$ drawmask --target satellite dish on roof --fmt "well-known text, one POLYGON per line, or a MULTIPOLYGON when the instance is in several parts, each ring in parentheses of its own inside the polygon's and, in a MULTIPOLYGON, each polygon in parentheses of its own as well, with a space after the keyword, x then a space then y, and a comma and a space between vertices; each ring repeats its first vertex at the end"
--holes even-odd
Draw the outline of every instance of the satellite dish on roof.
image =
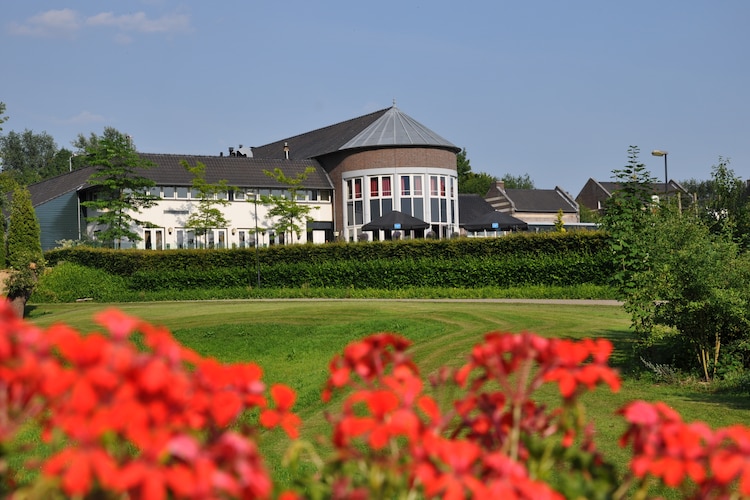
POLYGON ((250 158, 253 157, 252 150, 252 148, 248 147, 238 147, 237 152, 238 156, 242 156, 250 158))

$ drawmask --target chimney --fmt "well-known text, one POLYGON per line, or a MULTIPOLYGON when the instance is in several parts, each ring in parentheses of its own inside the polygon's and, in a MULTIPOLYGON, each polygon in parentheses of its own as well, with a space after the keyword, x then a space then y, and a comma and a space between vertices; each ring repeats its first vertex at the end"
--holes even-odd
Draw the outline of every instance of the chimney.
POLYGON ((234 156, 234 147, 229 147, 228 150, 229 150, 229 154, 230 156, 234 156))
POLYGON ((497 180, 496 183, 496 187, 499 191, 503 191, 505 190, 504 181, 502 180, 497 180))
POLYGON ((224 153, 223 151, 220 151, 220 157, 223 157, 224 153))
POLYGON ((287 142, 284 143, 284 148, 283 148, 285 159, 289 160, 289 147, 287 142))

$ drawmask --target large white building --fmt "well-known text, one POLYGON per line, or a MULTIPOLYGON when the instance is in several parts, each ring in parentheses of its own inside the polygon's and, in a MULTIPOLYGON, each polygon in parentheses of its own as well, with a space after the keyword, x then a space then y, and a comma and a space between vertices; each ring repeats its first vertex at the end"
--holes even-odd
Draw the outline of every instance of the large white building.
MULTIPOLYGON (((132 245, 146 249, 194 248, 203 246, 223 248, 252 246, 256 242, 261 245, 390 238, 396 235, 418 237, 431 234, 437 237, 449 237, 459 232, 458 182, 456 168, 456 154, 461 150, 394 106, 376 112, 259 147, 233 149, 215 156, 197 156, 174 154, 140 154, 156 166, 140 173, 156 182, 151 194, 158 198, 158 204, 136 215, 148 225, 131 228, 143 238, 137 242, 121 242, 124 248, 132 245), (288 177, 293 177, 313 166, 298 196, 298 202, 310 205, 312 219, 299 239, 274 233, 267 206, 256 202, 257 196, 264 194, 283 194, 286 186, 264 173, 279 168, 288 177), (193 177, 181 164, 182 159, 194 166, 198 161, 206 165, 206 181, 212 183, 224 180, 234 188, 223 195, 230 203, 221 209, 229 222, 227 227, 213 228, 204 236, 197 236, 193 229, 186 227, 187 218, 197 207, 199 200, 191 188, 193 177), (393 212, 422 221, 424 228, 405 229, 396 224, 366 231, 363 226, 393 212)), ((55 247, 57 241, 95 238, 100 228, 87 220, 92 214, 81 204, 97 195, 97 187, 87 182, 97 167, 88 166, 28 187, 42 230, 42 245, 45 250, 55 247)))

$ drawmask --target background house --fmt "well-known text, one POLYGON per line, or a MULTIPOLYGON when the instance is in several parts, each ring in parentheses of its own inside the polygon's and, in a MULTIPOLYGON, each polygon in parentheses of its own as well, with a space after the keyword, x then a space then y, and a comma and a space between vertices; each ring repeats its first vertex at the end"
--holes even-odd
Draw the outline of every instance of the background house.
MULTIPOLYGON (((593 211, 597 211, 602 214, 606 200, 610 198, 615 191, 619 188, 620 184, 616 182, 601 182, 590 177, 575 199, 578 204, 593 211)), ((667 184, 665 189, 665 183, 659 183, 657 182, 652 184, 654 195, 661 196, 666 192, 667 196, 673 196, 679 193, 681 195, 688 195, 687 190, 676 181, 670 180, 667 184)))
POLYGON ((562 221, 566 224, 580 224, 579 207, 575 200, 565 191, 559 187, 552 189, 505 189, 504 181, 498 181, 490 189, 484 198, 496 210, 507 213, 527 223, 531 229, 554 225, 559 213, 562 212, 562 221))

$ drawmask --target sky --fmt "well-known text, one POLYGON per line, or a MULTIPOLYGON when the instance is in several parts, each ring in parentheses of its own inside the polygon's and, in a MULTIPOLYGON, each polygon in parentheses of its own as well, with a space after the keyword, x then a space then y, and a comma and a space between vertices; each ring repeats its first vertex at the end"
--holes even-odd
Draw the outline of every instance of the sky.
POLYGON ((533 0, 397 1, 361 2, 354 0, 284 1, 230 0, 214 2, 179 0, 98 1, 4 1, 0 7, 0 101, 7 105, 2 131, 49 133, 60 147, 69 148, 78 135, 101 135, 107 126, 131 135, 139 152, 214 155, 231 147, 263 145, 396 105, 403 112, 466 151, 472 170, 497 176, 528 174, 537 188, 550 189, 559 186, 575 197, 589 178, 611 182, 613 170, 627 165, 629 145, 640 148, 639 159, 659 182, 664 179, 664 158, 651 155, 652 149, 667 150, 668 178, 709 180, 713 166, 726 157, 738 178, 750 178, 750 4, 747 0, 533 0))

